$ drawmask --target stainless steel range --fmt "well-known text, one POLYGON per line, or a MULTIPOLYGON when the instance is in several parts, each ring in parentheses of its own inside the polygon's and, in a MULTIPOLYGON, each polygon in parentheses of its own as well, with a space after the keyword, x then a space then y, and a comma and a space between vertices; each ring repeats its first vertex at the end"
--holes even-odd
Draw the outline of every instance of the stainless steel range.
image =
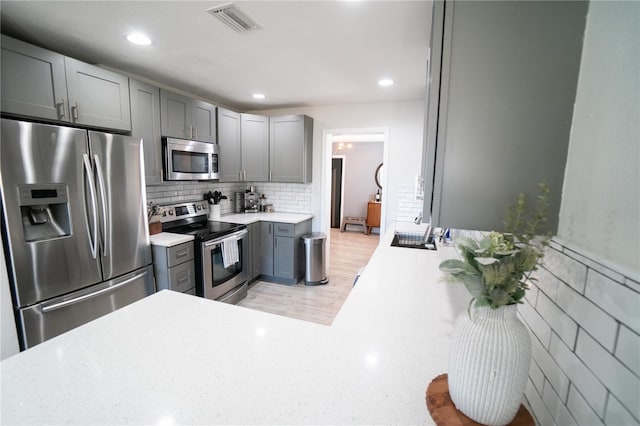
POLYGON ((207 201, 193 201, 163 206, 165 210, 162 220, 162 231, 195 236, 196 295, 228 303, 236 303, 247 295, 247 274, 246 264, 248 257, 247 229, 246 225, 216 221, 207 221, 207 201))

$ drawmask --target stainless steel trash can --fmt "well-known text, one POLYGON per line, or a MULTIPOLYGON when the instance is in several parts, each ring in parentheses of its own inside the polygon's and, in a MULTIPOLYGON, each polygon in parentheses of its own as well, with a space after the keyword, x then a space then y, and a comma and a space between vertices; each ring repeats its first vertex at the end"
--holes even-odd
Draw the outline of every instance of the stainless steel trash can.
POLYGON ((314 232, 312 233, 303 235, 301 238, 301 242, 303 242, 305 247, 305 261, 306 265, 305 280, 305 285, 317 285, 326 284, 328 280, 326 273, 326 261, 325 250, 326 234, 318 232, 314 232))

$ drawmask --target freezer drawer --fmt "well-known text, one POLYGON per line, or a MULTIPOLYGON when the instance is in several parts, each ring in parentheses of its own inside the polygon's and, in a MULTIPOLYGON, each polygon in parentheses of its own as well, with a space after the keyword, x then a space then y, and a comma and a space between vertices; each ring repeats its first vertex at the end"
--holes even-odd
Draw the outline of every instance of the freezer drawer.
POLYGON ((152 266, 148 266, 109 281, 105 282, 19 310, 18 315, 20 325, 21 343, 23 349, 31 347, 65 332, 118 309, 154 293, 153 274, 152 266))

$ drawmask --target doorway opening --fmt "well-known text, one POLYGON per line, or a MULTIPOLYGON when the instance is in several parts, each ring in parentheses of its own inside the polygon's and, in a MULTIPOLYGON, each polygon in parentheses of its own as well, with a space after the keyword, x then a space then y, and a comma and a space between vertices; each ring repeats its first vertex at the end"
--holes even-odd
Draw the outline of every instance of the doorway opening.
POLYGON ((341 219, 343 216, 344 194, 344 179, 345 173, 344 173, 346 158, 344 155, 332 155, 331 174, 331 221, 330 228, 340 228, 341 224, 341 219))

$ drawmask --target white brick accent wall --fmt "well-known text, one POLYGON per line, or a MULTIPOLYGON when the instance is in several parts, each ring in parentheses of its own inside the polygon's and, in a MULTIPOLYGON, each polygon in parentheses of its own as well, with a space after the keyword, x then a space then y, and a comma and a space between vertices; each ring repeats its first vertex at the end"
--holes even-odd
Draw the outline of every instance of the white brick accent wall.
POLYGON ((640 285, 633 279, 557 241, 553 241, 545 253, 544 266, 535 275, 538 281, 533 282, 524 304, 519 306, 520 317, 531 332, 533 355, 525 396, 539 425, 640 425, 640 285))
POLYGON ((415 190, 414 186, 408 185, 398 185, 398 201, 396 219, 398 221, 404 222, 413 221, 423 209, 423 200, 417 200, 415 194, 415 190))
POLYGON ((275 183, 257 182, 227 183, 205 182, 167 182, 159 186, 146 186, 147 201, 156 204, 166 204, 203 199, 203 193, 210 191, 219 191, 230 199, 221 201, 221 214, 233 213, 233 204, 232 199, 235 192, 243 192, 251 185, 255 186, 258 193, 265 194, 268 203, 273 204, 276 212, 302 213, 311 213, 312 209, 311 200, 311 184, 275 183))

